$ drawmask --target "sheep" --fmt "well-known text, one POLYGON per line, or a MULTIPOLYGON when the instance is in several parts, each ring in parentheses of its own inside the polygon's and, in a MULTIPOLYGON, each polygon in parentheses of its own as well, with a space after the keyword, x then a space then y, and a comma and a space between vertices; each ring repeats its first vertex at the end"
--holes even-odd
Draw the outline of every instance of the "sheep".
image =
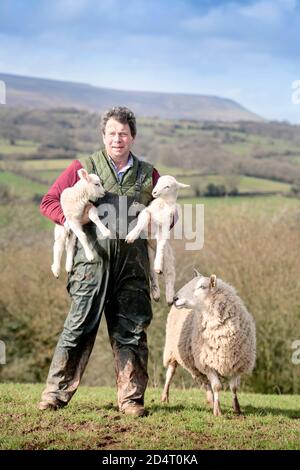
MULTIPOLYGON (((77 236, 83 247, 88 261, 92 261, 94 257, 92 250, 89 245, 86 235, 82 229, 81 219, 86 208, 91 202, 95 202, 99 198, 101 198, 106 194, 98 176, 94 174, 90 174, 83 168, 78 171, 79 180, 74 186, 67 188, 62 192, 60 200, 62 209, 66 219, 66 225, 71 229, 69 230, 64 226, 56 224, 54 231, 53 262, 51 269, 55 277, 59 278, 62 254, 65 246, 66 248, 66 270, 68 273, 72 270, 74 249, 77 236)), ((110 230, 105 227, 99 219, 96 207, 92 205, 88 211, 88 216, 90 220, 96 224, 104 238, 108 238, 111 234, 110 230)))
POLYGON ((179 188, 188 188, 190 185, 180 183, 172 176, 167 175, 159 178, 152 192, 154 200, 139 214, 137 224, 128 234, 125 239, 127 243, 133 243, 139 236, 142 231, 147 229, 151 221, 151 228, 152 236, 156 241, 156 255, 153 240, 149 240, 148 245, 148 250, 150 265, 150 272, 151 290, 154 300, 159 300, 160 295, 157 274, 164 273, 166 288, 166 299, 169 305, 173 304, 175 277, 175 265, 173 252, 169 240, 169 236, 170 226, 176 213, 176 202, 179 188))
POLYGON ((235 413, 240 415, 241 411, 237 395, 241 374, 250 374, 254 368, 256 355, 256 336, 254 320, 237 294, 233 287, 212 275, 208 278, 197 273, 196 277, 182 288, 174 298, 174 304, 168 316, 166 330, 166 339, 164 351, 164 364, 167 369, 166 380, 162 396, 162 402, 168 402, 169 396, 169 387, 177 366, 179 364, 189 371, 194 379, 206 387, 207 393, 207 401, 213 408, 213 412, 215 416, 221 415, 219 392, 222 387, 220 377, 228 379, 230 388, 233 395, 233 408, 235 413))

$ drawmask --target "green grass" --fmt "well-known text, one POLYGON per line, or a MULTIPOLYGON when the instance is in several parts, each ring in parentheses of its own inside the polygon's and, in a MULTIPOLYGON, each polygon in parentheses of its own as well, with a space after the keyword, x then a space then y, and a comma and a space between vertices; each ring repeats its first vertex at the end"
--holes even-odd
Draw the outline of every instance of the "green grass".
POLYGON ((229 218, 234 217, 238 214, 242 213, 246 213, 252 216, 258 216, 267 215, 272 217, 280 214, 287 213, 299 214, 300 207, 299 203, 299 199, 293 198, 289 198, 279 195, 275 196, 256 196, 258 197, 243 196, 219 198, 214 197, 200 198, 182 198, 177 201, 181 204, 204 204, 205 211, 205 215, 209 214, 214 216, 224 214, 229 218))
POLYGON ((170 396, 170 404, 163 406, 160 401, 161 390, 155 389, 148 390, 146 396, 146 406, 150 414, 143 418, 127 417, 119 413, 115 405, 116 399, 116 390, 108 388, 96 388, 81 387, 68 406, 62 410, 41 412, 36 407, 43 385, 0 384, 0 449, 137 449, 171 449, 300 449, 300 397, 251 394, 240 393, 240 402, 245 416, 238 417, 234 415, 231 408, 231 398, 228 392, 221 394, 221 400, 223 415, 217 418, 213 416, 211 410, 206 407, 204 393, 196 389, 182 391, 171 389, 170 396))
POLYGON ((35 153, 39 145, 39 144, 32 141, 18 140, 16 141, 15 145, 11 145, 8 140, 2 139, 0 139, 0 153, 7 155, 16 154, 23 154, 25 155, 35 153))
MULTIPOLYGON (((289 192, 291 185, 289 184, 266 179, 243 176, 244 175, 237 175, 237 179, 236 183, 238 191, 241 193, 256 192, 260 193, 277 192, 289 192)), ((208 184, 212 183, 216 185, 224 185, 226 188, 230 183, 230 178, 222 175, 213 175, 195 176, 189 175, 187 176, 181 176, 180 181, 186 184, 190 184, 192 188, 185 190, 184 194, 189 194, 193 193, 194 189, 193 188, 198 186, 200 189, 204 190, 208 184)))
POLYGON ((4 171, 0 171, 0 184, 3 183, 9 186, 15 194, 19 196, 30 197, 34 196, 36 194, 45 194, 49 186, 37 183, 25 177, 15 174, 12 172, 4 171))
POLYGON ((71 164, 73 160, 71 159, 44 159, 42 160, 27 160, 22 162, 22 167, 26 170, 42 171, 51 170, 58 170, 62 171, 66 168, 71 164))
POLYGON ((156 165, 155 166, 160 174, 161 175, 171 175, 177 177, 175 176, 181 175, 188 176, 197 175, 199 172, 199 170, 191 170, 185 169, 178 167, 171 167, 160 164, 156 165))

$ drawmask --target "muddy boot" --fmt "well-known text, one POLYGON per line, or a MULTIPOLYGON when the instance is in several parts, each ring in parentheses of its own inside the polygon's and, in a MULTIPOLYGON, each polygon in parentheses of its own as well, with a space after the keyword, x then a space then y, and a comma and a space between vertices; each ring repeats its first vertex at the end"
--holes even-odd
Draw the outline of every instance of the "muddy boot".
POLYGON ((144 394, 148 383, 147 364, 148 352, 146 340, 142 341, 139 347, 121 345, 115 342, 112 345, 114 354, 116 379, 118 394, 118 404, 119 410, 125 414, 135 416, 143 416, 147 413, 144 408, 144 394))

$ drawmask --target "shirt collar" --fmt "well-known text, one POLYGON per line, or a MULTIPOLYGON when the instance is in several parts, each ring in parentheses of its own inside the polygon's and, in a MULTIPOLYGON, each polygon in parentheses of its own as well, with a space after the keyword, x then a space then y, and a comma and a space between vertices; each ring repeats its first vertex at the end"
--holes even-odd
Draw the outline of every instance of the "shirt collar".
POLYGON ((120 170, 118 170, 116 165, 111 157, 109 155, 109 159, 115 170, 119 180, 121 180, 121 179, 123 175, 127 170, 128 169, 133 166, 133 158, 131 153, 130 152, 127 164, 120 170))

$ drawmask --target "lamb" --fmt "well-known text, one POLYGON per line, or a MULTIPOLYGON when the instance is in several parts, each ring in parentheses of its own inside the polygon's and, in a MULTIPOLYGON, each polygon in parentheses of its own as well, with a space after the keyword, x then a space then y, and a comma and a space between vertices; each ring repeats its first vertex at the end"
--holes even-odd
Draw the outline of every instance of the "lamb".
MULTIPOLYGON (((86 208, 91 202, 95 202, 99 198, 101 198, 106 194, 98 176, 94 174, 90 174, 84 169, 78 170, 79 181, 73 187, 67 188, 62 192, 60 201, 66 220, 67 224, 72 232, 71 232, 64 226, 56 224, 54 231, 53 263, 51 267, 53 273, 56 278, 59 278, 62 254, 65 246, 66 248, 66 272, 72 271, 74 249, 77 236, 83 247, 88 261, 92 261, 94 257, 92 250, 89 245, 86 235, 82 229, 81 220, 83 214, 86 208)), ((97 210, 95 206, 91 206, 88 212, 88 216, 92 222, 96 224, 103 238, 108 238, 111 232, 103 225, 98 216, 97 210)))
POLYGON ((125 239, 127 243, 132 243, 138 238, 142 231, 147 229, 151 221, 151 228, 152 236, 156 241, 157 245, 155 255, 155 247, 153 244, 153 240, 149 240, 148 245, 148 251, 150 263, 150 271, 151 289, 154 300, 159 300, 160 295, 157 274, 164 273, 166 288, 166 299, 169 305, 173 304, 175 277, 175 265, 173 253, 169 240, 169 236, 170 226, 174 218, 176 211, 176 202, 179 188, 188 188, 190 186, 179 182, 172 176, 167 175, 159 178, 152 192, 154 199, 139 215, 137 224, 134 229, 129 232, 125 239))
POLYGON ((179 364, 189 371, 195 380, 204 385, 207 391, 207 401, 213 408, 213 412, 215 416, 221 415, 219 392, 222 387, 220 377, 228 379, 233 396, 233 408, 236 413, 241 414, 237 393, 241 374, 250 374, 254 368, 256 355, 256 336, 254 320, 233 288, 214 275, 209 278, 197 273, 196 277, 182 288, 174 298, 174 305, 168 315, 166 330, 166 340, 164 352, 164 364, 167 368, 166 379, 161 401, 166 402, 169 398, 169 387, 177 366, 179 364))

